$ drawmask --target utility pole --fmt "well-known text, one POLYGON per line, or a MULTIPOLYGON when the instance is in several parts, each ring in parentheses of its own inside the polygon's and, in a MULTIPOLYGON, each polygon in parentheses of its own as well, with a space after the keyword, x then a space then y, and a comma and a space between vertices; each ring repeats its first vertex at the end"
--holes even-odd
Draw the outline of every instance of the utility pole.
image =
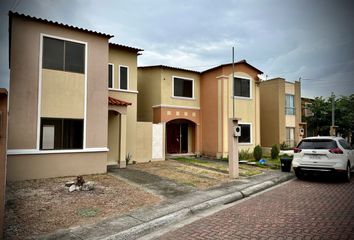
POLYGON ((332 107, 332 123, 330 129, 330 135, 332 136, 336 136, 336 132, 335 119, 335 96, 333 92, 331 93, 332 107))
POLYGON ((233 92, 232 96, 233 108, 233 118, 235 118, 235 97, 234 99, 235 93, 235 81, 234 77, 235 79, 234 74, 235 70, 234 57, 234 47, 232 47, 232 85, 233 89, 232 93, 233 92))

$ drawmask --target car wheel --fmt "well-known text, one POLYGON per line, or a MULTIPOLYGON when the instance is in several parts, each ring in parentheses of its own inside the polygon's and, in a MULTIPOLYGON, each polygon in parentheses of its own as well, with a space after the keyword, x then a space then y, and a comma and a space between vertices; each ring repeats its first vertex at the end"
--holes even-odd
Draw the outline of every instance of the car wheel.
POLYGON ((303 174, 300 170, 296 170, 295 173, 296 177, 301 180, 304 179, 304 175, 303 174))
POLYGON ((343 173, 343 180, 346 182, 350 182, 351 176, 351 168, 349 163, 348 162, 346 171, 347 172, 343 173))

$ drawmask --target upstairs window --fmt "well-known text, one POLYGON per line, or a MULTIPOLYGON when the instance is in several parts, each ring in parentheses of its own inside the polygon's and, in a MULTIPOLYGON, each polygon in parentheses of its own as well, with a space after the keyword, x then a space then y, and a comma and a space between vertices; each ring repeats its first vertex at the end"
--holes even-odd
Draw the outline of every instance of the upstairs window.
POLYGON ((113 88, 114 76, 114 65, 112 64, 108 64, 108 88, 113 88))
POLYGON ((79 73, 85 73, 85 45, 79 43, 47 37, 43 37, 43 56, 42 67, 46 69, 50 69, 64 71, 79 73))
POLYGON ((119 88, 123 90, 128 90, 128 67, 124 66, 119 66, 119 81, 120 83, 119 88))
POLYGON ((192 79, 188 79, 177 77, 173 77, 173 95, 174 97, 193 98, 193 94, 194 82, 192 79))
POLYGON ((250 98, 251 94, 250 86, 251 82, 250 79, 247 79, 235 77, 234 80, 234 96, 239 97, 241 97, 250 98))
POLYGON ((285 111, 286 115, 295 115, 294 97, 294 96, 295 95, 286 94, 285 103, 285 111))

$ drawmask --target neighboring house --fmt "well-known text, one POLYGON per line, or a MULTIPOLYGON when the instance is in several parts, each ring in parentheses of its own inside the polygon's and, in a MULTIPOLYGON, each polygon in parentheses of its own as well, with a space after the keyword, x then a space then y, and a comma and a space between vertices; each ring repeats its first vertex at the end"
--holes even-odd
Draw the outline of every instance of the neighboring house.
POLYGON ((301 91, 300 82, 296 81, 294 83, 285 81, 283 78, 277 78, 269 80, 262 81, 260 85, 261 109, 261 146, 270 147, 274 144, 281 144, 285 143, 287 147, 293 147, 300 141, 304 134, 304 123, 301 122, 301 91))
POLYGON ((200 103, 200 73, 195 71, 160 65, 156 66, 138 67, 138 88, 139 92, 138 99, 138 121, 152 121, 155 123, 166 123, 166 153, 172 154, 179 153, 194 153, 198 154, 201 152, 200 103))
POLYGON ((138 162, 164 159, 164 125, 150 122, 137 122, 137 57, 141 49, 108 42, 110 35, 21 14, 9 12, 10 64, 9 118, 7 154, 8 158, 7 169, 7 180, 18 180, 99 173, 107 172, 107 165, 117 165, 124 168, 128 160, 138 162))
POLYGON ((202 138, 202 153, 218 157, 227 157, 228 149, 228 119, 233 117, 240 118, 239 124, 241 127, 241 137, 239 137, 239 146, 240 150, 245 149, 253 149, 256 145, 260 144, 260 105, 259 86, 260 80, 257 76, 263 72, 243 60, 235 63, 234 82, 232 78, 233 74, 232 64, 224 64, 207 70, 201 73, 201 106, 202 138))
POLYGON ((246 149, 251 148, 260 143, 260 123, 258 77, 262 72, 243 60, 235 64, 235 96, 232 98, 232 64, 225 64, 205 71, 201 73, 200 72, 162 65, 141 67, 138 68, 138 121, 151 121, 155 123, 166 122, 166 152, 171 154, 176 153, 188 153, 203 154, 220 157, 227 157, 228 151, 227 139, 228 135, 227 124, 228 118, 233 117, 232 101, 235 101, 235 117, 241 118, 242 137, 240 139, 240 149, 246 149))
MULTIPOLYGON (((309 109, 309 107, 312 103, 313 101, 313 99, 309 98, 301 97, 301 110, 302 122, 306 122, 306 118, 308 118, 314 116, 313 112, 309 109)), ((310 126, 306 124, 304 130, 304 137, 314 136, 314 129, 310 126)))

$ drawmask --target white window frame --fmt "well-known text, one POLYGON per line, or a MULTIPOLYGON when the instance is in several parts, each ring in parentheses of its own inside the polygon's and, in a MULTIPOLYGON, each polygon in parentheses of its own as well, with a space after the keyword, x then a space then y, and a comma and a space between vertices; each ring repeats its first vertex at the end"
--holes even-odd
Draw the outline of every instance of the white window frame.
MULTIPOLYGON (((42 64, 43 52, 43 41, 44 37, 48 37, 61 40, 69 41, 77 43, 84 44, 85 46, 85 70, 83 74, 84 74, 84 109, 83 128, 84 126, 83 133, 83 147, 82 151, 86 149, 86 138, 87 120, 86 122, 87 116, 87 84, 88 62, 88 42, 79 41, 74 39, 66 38, 58 36, 48 34, 44 33, 40 33, 39 52, 39 68, 38 93, 38 97, 37 124, 37 132, 36 147, 36 151, 47 151, 45 150, 41 150, 40 147, 40 143, 41 121, 41 108, 42 76, 42 72, 43 68, 42 64)), ((56 150, 59 152, 66 151, 64 150, 56 150)))
MULTIPOLYGON (((252 145, 253 143, 253 128, 252 123, 248 122, 239 122, 238 125, 249 125, 250 127, 250 142, 239 142, 239 145, 252 145)), ((241 131, 241 136, 242 134, 242 129, 241 131)))
POLYGON ((130 83, 129 79, 130 75, 129 77, 129 66, 123 65, 119 65, 119 90, 125 91, 129 91, 129 81, 130 83), (127 89, 122 89, 121 86, 121 76, 120 72, 121 68, 124 68, 122 67, 127 68, 127 89))
POLYGON ((195 82, 193 78, 190 78, 178 76, 172 76, 172 98, 188 100, 195 100, 195 91, 194 93, 195 87, 195 82), (174 93, 174 82, 175 78, 184 79, 182 80, 192 81, 192 97, 190 98, 191 97, 187 97, 175 96, 174 93))
POLYGON ((109 88, 107 89, 115 89, 114 86, 115 85, 114 82, 115 77, 114 76, 114 71, 115 73, 114 68, 114 64, 112 63, 108 63, 108 67, 110 65, 112 65, 112 88, 107 87, 109 88))
MULTIPOLYGON (((232 90, 232 94, 234 99, 244 99, 248 100, 252 99, 253 95, 253 79, 250 77, 242 76, 238 75, 234 75, 234 78, 238 78, 242 79, 249 80, 250 84, 250 97, 236 96, 234 95, 235 93, 234 94, 234 90, 235 89, 230 89, 232 90)), ((231 80, 233 81, 232 83, 232 87, 234 88, 234 79, 231 80)), ((232 76, 230 77, 232 78, 232 76)))
POLYGON ((285 115, 291 116, 295 116, 296 115, 295 106, 295 95, 293 94, 287 94, 286 92, 285 97, 285 115), (288 96, 292 96, 293 98, 293 105, 294 103, 293 107, 289 107, 286 105, 287 99, 286 101, 287 97, 288 96), (287 111, 289 109, 293 110, 293 114, 288 114, 287 111))

